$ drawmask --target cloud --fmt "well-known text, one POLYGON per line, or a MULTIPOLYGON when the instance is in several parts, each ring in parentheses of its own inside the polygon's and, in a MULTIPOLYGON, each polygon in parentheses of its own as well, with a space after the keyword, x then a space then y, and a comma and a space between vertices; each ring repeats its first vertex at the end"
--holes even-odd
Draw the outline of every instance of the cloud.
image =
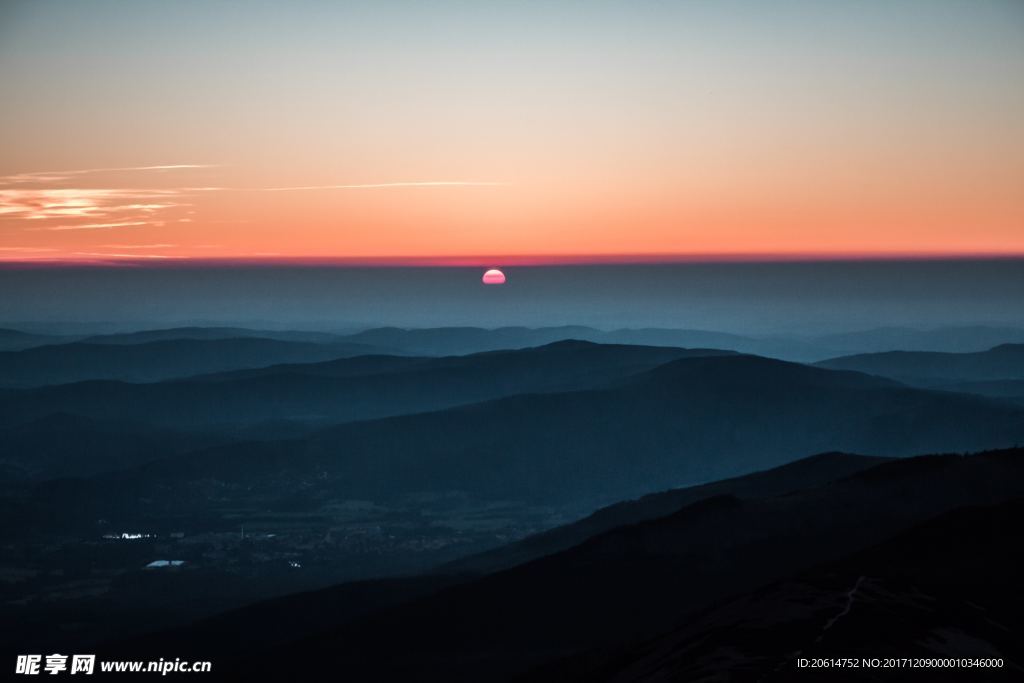
POLYGON ((128 227, 139 227, 153 224, 157 225, 161 223, 151 223, 148 221, 127 221, 123 222, 99 223, 71 225, 64 225, 40 228, 37 230, 57 231, 80 230, 98 230, 128 227))
POLYGON ((0 176, 0 220, 34 222, 42 222, 41 226, 25 228, 31 230, 57 231, 72 230, 95 230, 163 225, 167 222, 166 211, 191 205, 181 199, 195 193, 218 189, 205 187, 151 188, 125 187, 86 187, 83 176, 112 172, 148 173, 208 168, 213 166, 202 164, 165 164, 144 166, 95 168, 58 171, 38 171, 0 176), (71 183, 72 179, 84 181, 71 183))
POLYGON ((185 194, 175 189, 77 188, 15 189, 0 189, 0 219, 31 222, 59 220, 91 220, 91 223, 65 223, 55 226, 37 226, 28 229, 47 230, 101 229, 120 227, 135 227, 156 222, 157 215, 170 209, 190 205, 178 200, 185 194))
POLYGON ((176 247, 179 245, 166 243, 158 243, 154 244, 112 244, 98 245, 102 248, 113 249, 148 249, 171 248, 176 247))
POLYGON ((106 258, 119 258, 142 259, 167 259, 172 257, 165 255, 149 254, 127 253, 86 252, 73 252, 77 256, 82 256, 106 258))
POLYGON ((379 189, 413 187, 447 187, 470 186, 507 186, 511 183, 504 182, 482 181, 408 181, 401 182, 354 184, 311 186, 277 187, 259 188, 259 191, 269 191, 273 192, 282 191, 331 190, 362 189, 379 189))
POLYGON ((55 171, 43 171, 19 173, 0 177, 0 184, 49 183, 60 182, 78 176, 101 173, 147 171, 165 171, 210 168, 216 167, 216 165, 199 164, 169 164, 146 166, 97 168, 55 171))

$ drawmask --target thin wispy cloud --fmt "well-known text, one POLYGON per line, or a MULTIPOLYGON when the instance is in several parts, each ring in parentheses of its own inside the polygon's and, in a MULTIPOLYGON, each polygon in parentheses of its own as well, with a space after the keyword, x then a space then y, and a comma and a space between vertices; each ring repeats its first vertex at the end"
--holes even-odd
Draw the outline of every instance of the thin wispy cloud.
POLYGON ((143 259, 166 259, 171 258, 166 255, 148 254, 109 252, 73 252, 75 256, 81 256, 105 258, 120 258, 143 259))
POLYGON ((102 248, 109 249, 157 249, 177 247, 179 245, 166 243, 157 243, 155 244, 110 244, 98 245, 102 248))
POLYGON ((38 230, 57 231, 82 230, 103 230, 128 227, 139 227, 149 225, 153 225, 157 224, 146 221, 126 221, 124 222, 100 223, 96 223, 72 225, 64 225, 41 228, 38 230))
POLYGON ((51 171, 42 171, 18 173, 0 177, 0 184, 47 183, 58 182, 79 176, 102 173, 123 172, 168 171, 177 170, 213 168, 217 165, 197 164, 169 164, 167 165, 159 165, 128 167, 114 167, 51 171))
POLYGON ((334 190, 403 188, 412 187, 456 187, 465 186, 469 187, 478 186, 486 187, 491 186, 507 186, 511 183, 490 181, 406 181, 404 182, 374 183, 330 185, 255 188, 256 191, 278 192, 285 191, 334 190))

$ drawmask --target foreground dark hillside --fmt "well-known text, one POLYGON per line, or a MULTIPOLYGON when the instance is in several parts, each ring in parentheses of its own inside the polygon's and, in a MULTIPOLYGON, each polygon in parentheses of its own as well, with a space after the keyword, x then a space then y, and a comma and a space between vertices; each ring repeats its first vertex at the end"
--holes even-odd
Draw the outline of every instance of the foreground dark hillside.
POLYGON ((216 643, 219 652, 226 654, 238 653, 255 645, 280 643, 283 624, 286 640, 298 640, 381 608, 433 593, 446 586, 467 582, 474 578, 568 549, 604 532, 623 526, 671 514, 690 504, 713 497, 728 495, 743 499, 760 499, 825 485, 831 481, 874 466, 886 459, 838 453, 813 456, 776 468, 705 485, 666 491, 602 508, 580 521, 527 537, 522 541, 501 546, 491 551, 446 564, 419 575, 396 579, 348 583, 322 590, 268 601, 204 620, 187 630, 158 634, 159 643, 169 648, 191 649, 200 643, 216 643))
POLYGON ((867 681, 890 680, 939 681, 1013 681, 1024 677, 1024 646, 1019 636, 1024 626, 1024 594, 1019 589, 1021 558, 1019 540, 1024 534, 1024 497, 1003 503, 960 508, 923 523, 876 546, 727 601, 701 613, 670 632, 646 642, 606 652, 593 651, 527 674, 520 681, 650 682, 676 680, 712 680, 726 672, 730 681, 867 681), (897 669, 887 658, 943 659, 952 658, 982 659, 990 664, 984 668, 897 669), (860 666, 846 669, 798 669, 798 660, 811 660, 848 658, 860 666), (877 669, 863 666, 863 659, 881 659, 877 669), (990 667, 993 659, 1005 662, 1001 668, 990 667))
MULTIPOLYGON (((927 456, 879 464, 783 494, 747 497, 716 495, 693 502, 666 516, 598 533, 573 548, 480 578, 467 577, 452 587, 444 577, 428 577, 401 590, 412 591, 406 604, 346 610, 343 589, 278 601, 213 620, 216 630, 233 634, 218 642, 207 625, 179 632, 121 646, 155 654, 172 642, 176 650, 216 657, 244 678, 247 631, 281 668, 309 680, 333 680, 339 671, 364 681, 424 680, 485 681, 527 676, 555 680, 586 680, 606 674, 609 680, 633 658, 643 667, 644 642, 670 630, 706 618, 712 636, 721 625, 724 652, 764 649, 783 663, 790 652, 747 641, 743 631, 728 631, 733 618, 698 616, 723 600, 781 580, 806 581, 819 573, 844 592, 821 598, 821 607, 793 607, 785 598, 772 603, 762 590, 750 600, 762 600, 764 614, 753 613, 752 623, 776 624, 771 629, 811 629, 813 639, 842 607, 841 598, 860 574, 906 580, 919 568, 952 609, 963 609, 954 600, 989 600, 1006 586, 1015 552, 1008 541, 1020 523, 993 527, 968 515, 946 543, 939 532, 927 532, 901 553, 899 540, 872 554, 855 555, 941 516, 969 506, 998 505, 1024 496, 1024 451, 1017 449, 966 456, 927 456), (306 610, 317 635, 301 628, 268 638, 267 623, 301 623, 306 610), (331 627, 321 607, 338 604, 338 625, 331 627), (985 586, 979 571, 993 561, 993 584, 985 586), (840 569, 814 570, 831 563, 840 569), (329 662, 316 653, 331 652, 329 662)), ((885 589, 878 592, 892 625, 915 619, 915 603, 885 589)), ((699 663, 705 674, 744 670, 740 654, 724 660, 713 653, 699 663)), ((1004 647, 1006 657, 1016 656, 1005 637, 981 647, 969 639, 962 641, 981 656, 1004 647)), ((890 627, 887 652, 921 652, 890 627)), ((869 620, 862 625, 864 644, 870 642, 869 620)), ((937 639, 930 652, 951 652, 937 639)), ((698 655, 704 631, 693 631, 698 655)), ((679 667, 694 660, 683 655, 679 667)))
POLYGON ((743 499, 771 497, 818 486, 884 462, 886 458, 840 453, 823 453, 770 469, 706 484, 660 492, 604 507, 576 522, 546 531, 477 555, 462 558, 439 569, 440 573, 484 573, 505 569, 570 548, 592 537, 615 528, 654 519, 671 514, 692 503, 720 496, 731 496, 743 499))

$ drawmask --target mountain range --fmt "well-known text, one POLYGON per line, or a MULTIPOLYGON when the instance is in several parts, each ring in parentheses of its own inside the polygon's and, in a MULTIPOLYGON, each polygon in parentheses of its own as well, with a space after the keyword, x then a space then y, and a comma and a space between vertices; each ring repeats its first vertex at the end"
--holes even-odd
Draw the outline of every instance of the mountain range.
POLYGON ((886 327, 831 334, 766 333, 758 334, 695 329, 661 328, 627 328, 608 330, 579 325, 545 327, 501 327, 497 328, 463 327, 416 328, 378 327, 357 331, 279 330, 230 326, 189 326, 96 334, 83 329, 74 334, 67 330, 60 334, 0 329, 0 351, 19 350, 37 346, 73 343, 130 345, 156 341, 255 338, 327 344, 353 343, 370 345, 383 352, 432 356, 455 355, 538 346, 567 339, 577 339, 607 344, 717 348, 802 362, 813 362, 844 355, 896 350, 909 351, 966 352, 982 351, 1003 343, 1024 343, 1024 328, 993 325, 952 326, 929 329, 886 327))
POLYGON ((551 502, 571 500, 605 503, 662 488, 712 480, 781 464, 800 454, 837 450, 899 456, 945 449, 960 451, 997 447, 1024 441, 1024 412, 1019 405, 974 396, 920 390, 859 373, 828 370, 752 356, 728 355, 681 358, 596 389, 518 395, 444 410, 344 424, 311 433, 299 439, 229 444, 171 460, 155 461, 128 475, 132 480, 186 481, 203 476, 255 482, 283 473, 315 473, 321 485, 335 494, 387 497, 421 491, 462 491, 477 495, 551 502))
MULTIPOLYGON (((590 388, 684 357, 725 354, 730 352, 561 342, 546 347, 438 358, 369 355, 318 362, 292 363, 192 377, 187 379, 143 384, 112 381, 90 381, 36 388, 30 391, 0 393, 0 422, 35 419, 55 411, 102 419, 134 419, 164 425, 210 428, 235 423, 256 423, 266 420, 290 420, 333 423, 431 410, 518 394, 590 388)), ((306 353, 306 349, 292 349, 293 342, 270 342, 288 345, 279 351, 306 353)), ((223 340, 222 344, 248 344, 249 340, 223 340)), ((243 353, 229 357, 238 362, 246 360, 243 353)), ((155 341, 135 348, 148 349, 155 341)))
MULTIPOLYGON (((1024 496, 1020 443, 1024 443, 1024 344, 962 352, 906 351, 833 357, 813 364, 749 354, 742 337, 681 330, 597 330, 582 327, 418 330, 383 328, 350 334, 223 327, 158 330, 63 338, 0 354, 0 597, 0 640, 22 649, 81 646, 108 639, 112 652, 211 656, 226 675, 256 676, 244 657, 254 646, 271 654, 262 674, 285 677, 284 662, 301 662, 292 674, 313 681, 342 672, 360 680, 690 680, 717 673, 785 680, 798 653, 886 653, 882 636, 916 654, 997 653, 1017 665, 1019 654, 994 624, 1013 627, 1013 610, 996 605, 998 591, 1009 591, 1011 554, 990 546, 1020 530, 1016 500, 1024 496), (983 591, 982 562, 1002 563, 983 591), (950 548, 928 547, 942 531, 949 531, 950 548), (332 668, 318 666, 317 652, 332 652, 332 668), (986 610, 982 618, 963 606, 969 601, 986 610), (871 631, 891 611, 899 617, 871 631), (705 342, 685 349, 672 341, 705 342)), ((806 356, 820 358, 819 339, 804 338, 806 356)))

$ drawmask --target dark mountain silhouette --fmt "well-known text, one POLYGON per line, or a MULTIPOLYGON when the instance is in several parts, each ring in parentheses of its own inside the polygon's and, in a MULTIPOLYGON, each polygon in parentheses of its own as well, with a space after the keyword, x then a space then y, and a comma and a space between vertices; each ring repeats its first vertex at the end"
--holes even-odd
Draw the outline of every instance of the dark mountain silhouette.
POLYGON ((218 326, 188 326, 88 335, 62 336, 25 332, 13 329, 0 329, 0 352, 45 345, 81 341, 86 343, 127 345, 158 341, 189 339, 202 340, 237 338, 258 338, 317 343, 361 343, 377 347, 381 352, 441 356, 537 346, 568 339, 578 339, 608 344, 632 344, 689 348, 717 348, 804 362, 818 361, 842 355, 872 353, 897 349, 905 351, 969 352, 982 351, 1003 343, 1024 343, 1024 329, 1004 326, 961 326, 926 330, 892 327, 814 336, 741 334, 710 330, 661 328, 628 328, 605 330, 578 325, 533 328, 523 327, 482 328, 478 327, 410 328, 387 327, 367 329, 356 333, 218 326))
POLYGON ((285 379, 290 376, 300 375, 305 376, 340 378, 362 377, 371 375, 396 373, 409 369, 417 369, 436 359, 432 357, 372 354, 311 363, 283 363, 264 367, 240 369, 214 373, 200 374, 176 381, 178 383, 227 382, 257 378, 266 378, 285 379))
POLYGON ((884 327, 844 333, 822 335, 813 337, 813 343, 833 350, 836 354, 857 354, 881 352, 894 350, 911 351, 930 351, 962 353, 984 351, 1003 343, 1024 343, 1024 327, 974 325, 970 326, 953 326, 928 329, 920 329, 901 327, 884 327))
MULTIPOLYGON (((826 562, 851 567, 843 558, 908 531, 931 518, 966 506, 1009 502, 1024 495, 1024 450, 1014 449, 968 456, 948 455, 917 457, 888 462, 781 495, 753 499, 721 494, 695 501, 668 515, 602 532, 571 548, 504 571, 446 586, 442 583, 405 585, 411 599, 402 604, 383 605, 364 616, 342 613, 339 624, 308 636, 306 629, 281 633, 270 661, 248 659, 244 639, 249 624, 301 623, 301 614, 337 600, 346 588, 278 600, 221 617, 197 628, 191 640, 188 629, 129 644, 133 653, 174 643, 178 653, 217 655, 223 667, 237 666, 241 678, 259 669, 271 677, 286 670, 304 680, 332 680, 340 673, 364 681, 417 680, 483 681, 505 680, 531 672, 543 678, 566 680, 595 661, 611 672, 631 659, 588 657, 561 663, 556 669, 534 669, 555 660, 600 650, 615 652, 633 642, 641 642, 687 624, 720 601, 805 572, 826 562), (210 623, 235 634, 223 642, 208 638, 210 623)), ((858 566, 832 585, 848 591, 857 575, 881 573, 890 562, 893 572, 910 578, 918 566, 933 568, 937 586, 963 566, 967 585, 983 584, 986 560, 1003 558, 1003 564, 989 568, 998 579, 992 594, 1009 587, 997 582, 1012 576, 1013 534, 996 544, 989 528, 968 519, 946 549, 939 532, 901 552, 898 541, 876 557, 873 568, 858 566), (974 534, 990 549, 978 557, 958 554, 958 543, 974 534)), ((818 628, 841 608, 834 590, 821 611, 781 601, 765 609, 761 622, 800 625, 811 613, 818 628)), ((896 595, 891 625, 915 618, 908 605, 896 595)), ((313 618, 319 630, 325 620, 320 613, 313 618)), ((258 638, 264 648, 271 646, 265 635, 258 638)))
POLYGON ((487 573, 504 569, 570 548, 594 536, 617 527, 638 523, 671 514, 685 506, 703 499, 726 495, 742 498, 762 498, 776 496, 826 483, 884 462, 886 458, 839 453, 823 453, 770 469, 707 484, 655 493, 636 499, 607 506, 576 522, 549 530, 477 555, 470 556, 448 564, 438 570, 443 573, 487 573))
POLYGON ((990 380, 988 381, 960 382, 938 386, 939 389, 963 393, 970 393, 999 398, 1007 398, 1019 403, 1024 400, 1024 380, 990 380))
POLYGON ((332 492, 371 497, 386 497, 416 491, 465 491, 489 497, 604 503, 672 486, 715 480, 792 461, 793 454, 837 450, 895 456, 946 449, 965 450, 1005 446, 1024 440, 1024 413, 1019 406, 979 397, 913 389, 862 374, 834 371, 750 356, 715 356, 678 359, 604 389, 516 396, 460 408, 343 425, 294 441, 226 446, 167 463, 155 463, 137 476, 184 480, 196 477, 263 477, 284 471, 315 473, 332 492))
POLYGON ((819 361, 844 354, 867 353, 892 350, 962 352, 982 351, 1003 343, 1024 343, 1024 329, 1004 326, 958 326, 925 330, 894 327, 880 328, 846 333, 809 336, 790 334, 761 335, 741 334, 710 330, 659 328, 631 328, 604 330, 583 326, 537 328, 509 327, 490 329, 470 327, 433 328, 429 329, 375 328, 348 337, 351 341, 404 349, 410 353, 430 355, 462 354, 495 349, 534 346, 570 338, 592 341, 598 343, 634 344, 690 348, 697 347, 729 349, 739 352, 805 362, 819 361))
POLYGON ((12 329, 0 328, 0 352, 7 351, 16 351, 42 345, 60 343, 63 341, 60 336, 30 333, 12 329))
POLYGON ((930 386, 947 385, 959 382, 1001 380, 1024 380, 1024 344, 1004 344, 982 352, 956 353, 894 351, 881 353, 856 355, 830 359, 816 365, 833 369, 851 370, 894 379, 917 386, 930 386))
POLYGON ((378 610, 435 592, 445 587, 470 580, 476 575, 500 570, 567 549, 614 528, 669 515, 692 503, 722 495, 734 495, 743 499, 765 498, 819 486, 886 461, 882 458, 833 453, 808 457, 774 469, 700 486, 662 492, 603 508, 584 519, 462 561, 449 563, 428 574, 403 578, 346 583, 334 587, 266 601, 203 620, 184 630, 159 634, 160 642, 170 649, 189 646, 208 637, 215 638, 222 652, 239 652, 254 645, 280 643, 282 631, 286 631, 290 640, 298 640, 378 610))
POLYGON ((594 651, 532 673, 523 681, 618 681, 711 680, 727 673, 729 681, 837 680, 864 681, 889 680, 1019 680, 1024 673, 1024 648, 1018 635, 1024 627, 1024 599, 1019 588, 1020 539, 1024 533, 1024 498, 1000 504, 960 508, 937 517, 878 545, 711 608, 676 629, 646 643, 603 652, 594 651), (821 657, 861 659, 892 656, 931 659, 960 658, 1003 659, 1003 668, 888 670, 859 667, 847 671, 797 669, 797 660, 821 657))
POLYGON ((236 339, 190 340, 173 340, 124 345, 96 344, 79 342, 36 347, 14 352, 0 352, 0 386, 34 386, 72 382, 90 379, 114 379, 137 382, 152 381, 195 374, 269 365, 287 362, 310 362, 377 352, 373 347, 346 343, 324 344, 253 338, 236 339))
POLYGON ((569 341, 534 349, 483 353, 464 357, 426 358, 391 356, 363 356, 316 363, 278 365, 151 384, 93 381, 0 394, 1 421, 24 420, 59 411, 109 419, 130 418, 159 424, 213 427, 228 424, 291 419, 310 422, 339 422, 426 411, 522 393, 594 388, 679 358, 729 353, 721 351, 606 345, 569 341))
POLYGON ((473 327, 406 328, 390 327, 374 328, 350 335, 346 338, 351 342, 402 349, 410 353, 435 356, 468 354, 485 351, 515 349, 538 346, 569 339, 588 339, 598 331, 592 328, 580 326, 564 326, 544 328, 508 327, 492 329, 473 327))
POLYGON ((96 335, 90 336, 80 340, 84 343, 97 344, 127 345, 161 341, 181 340, 185 339, 200 340, 255 338, 314 343, 341 343, 346 340, 340 335, 325 332, 293 330, 271 330, 236 327, 224 327, 191 326, 96 335))
POLYGON ((426 329, 378 328, 367 330, 347 337, 349 341, 403 349, 410 353, 429 355, 463 354, 491 350, 531 347, 568 339, 576 339, 605 344, 628 344, 690 348, 716 348, 796 360, 817 360, 834 354, 809 342, 794 338, 770 337, 755 337, 716 331, 660 328, 617 329, 609 331, 583 326, 564 326, 539 328, 507 327, 492 329, 468 327, 430 328, 426 329))
POLYGON ((98 473, 137 466, 146 461, 169 457, 224 442, 224 438, 180 432, 125 420, 97 420, 76 415, 57 413, 24 423, 0 428, 0 463, 13 467, 26 479, 91 476, 98 473))

